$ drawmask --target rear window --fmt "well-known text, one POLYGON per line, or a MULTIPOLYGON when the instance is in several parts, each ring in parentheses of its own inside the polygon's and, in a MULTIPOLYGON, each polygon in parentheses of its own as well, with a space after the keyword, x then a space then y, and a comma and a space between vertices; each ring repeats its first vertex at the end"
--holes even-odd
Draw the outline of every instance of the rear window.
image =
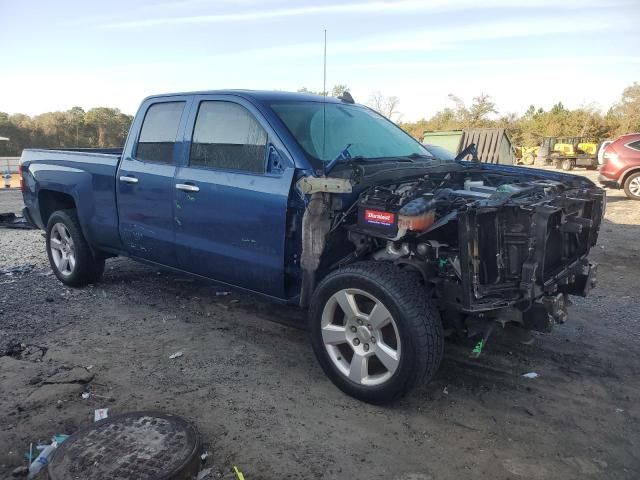
POLYGON ((146 112, 136 150, 135 157, 140 160, 162 163, 172 163, 174 146, 176 142, 177 135, 181 117, 185 106, 185 102, 167 102, 165 103, 157 103, 150 106, 146 112))

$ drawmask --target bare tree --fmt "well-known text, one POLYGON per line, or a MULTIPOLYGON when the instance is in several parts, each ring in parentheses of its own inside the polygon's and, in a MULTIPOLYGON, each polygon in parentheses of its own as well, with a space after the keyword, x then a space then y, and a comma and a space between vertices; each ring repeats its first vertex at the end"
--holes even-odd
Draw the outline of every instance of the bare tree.
POLYGON ((393 119, 394 114, 397 118, 395 119, 399 121, 400 115, 398 108, 400 101, 397 96, 385 96, 379 91, 375 91, 370 97, 367 104, 372 108, 389 119, 393 119))

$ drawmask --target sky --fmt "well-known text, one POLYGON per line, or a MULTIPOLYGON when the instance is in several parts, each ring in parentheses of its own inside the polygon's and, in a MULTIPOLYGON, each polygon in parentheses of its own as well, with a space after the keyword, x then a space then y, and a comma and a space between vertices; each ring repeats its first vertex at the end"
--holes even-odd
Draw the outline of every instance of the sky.
POLYGON ((319 91, 323 84, 323 35, 327 29, 327 86, 346 84, 357 102, 366 103, 374 91, 399 97, 401 121, 415 121, 452 105, 447 95, 454 94, 469 102, 483 92, 493 97, 500 114, 523 113, 530 104, 547 109, 560 100, 569 108, 588 106, 606 111, 619 97, 625 87, 640 79, 640 0, 327 0, 217 0, 116 0, 102 1, 0 0, 0 112, 33 114, 80 107, 111 106, 133 115, 144 96, 160 93, 235 88, 295 91, 302 87, 319 91))

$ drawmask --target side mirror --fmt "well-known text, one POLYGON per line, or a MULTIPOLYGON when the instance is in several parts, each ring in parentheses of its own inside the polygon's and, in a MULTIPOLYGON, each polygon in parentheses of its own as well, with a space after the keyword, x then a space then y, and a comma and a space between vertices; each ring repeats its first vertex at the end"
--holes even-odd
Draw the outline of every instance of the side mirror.
POLYGON ((285 163, 275 147, 271 143, 268 147, 267 172, 271 173, 280 174, 285 171, 285 163))

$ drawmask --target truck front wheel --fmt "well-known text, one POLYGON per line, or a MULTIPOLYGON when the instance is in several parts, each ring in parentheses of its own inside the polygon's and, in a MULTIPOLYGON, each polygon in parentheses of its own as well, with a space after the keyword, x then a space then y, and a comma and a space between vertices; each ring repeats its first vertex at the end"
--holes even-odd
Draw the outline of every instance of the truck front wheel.
POLYGON ((383 262, 363 262, 344 267, 328 275, 318 286, 314 294, 309 311, 309 330, 313 349, 323 370, 336 386, 349 395, 369 403, 380 404, 392 401, 404 395, 420 383, 431 379, 439 367, 443 353, 443 332, 439 313, 429 304, 426 291, 419 274, 383 262))
POLYGON ((105 262, 104 257, 96 257, 89 247, 80 227, 75 210, 61 210, 53 213, 49 218, 46 231, 46 244, 49 261, 52 269, 58 279, 63 283, 70 286, 81 286, 98 281, 104 272, 105 262))

